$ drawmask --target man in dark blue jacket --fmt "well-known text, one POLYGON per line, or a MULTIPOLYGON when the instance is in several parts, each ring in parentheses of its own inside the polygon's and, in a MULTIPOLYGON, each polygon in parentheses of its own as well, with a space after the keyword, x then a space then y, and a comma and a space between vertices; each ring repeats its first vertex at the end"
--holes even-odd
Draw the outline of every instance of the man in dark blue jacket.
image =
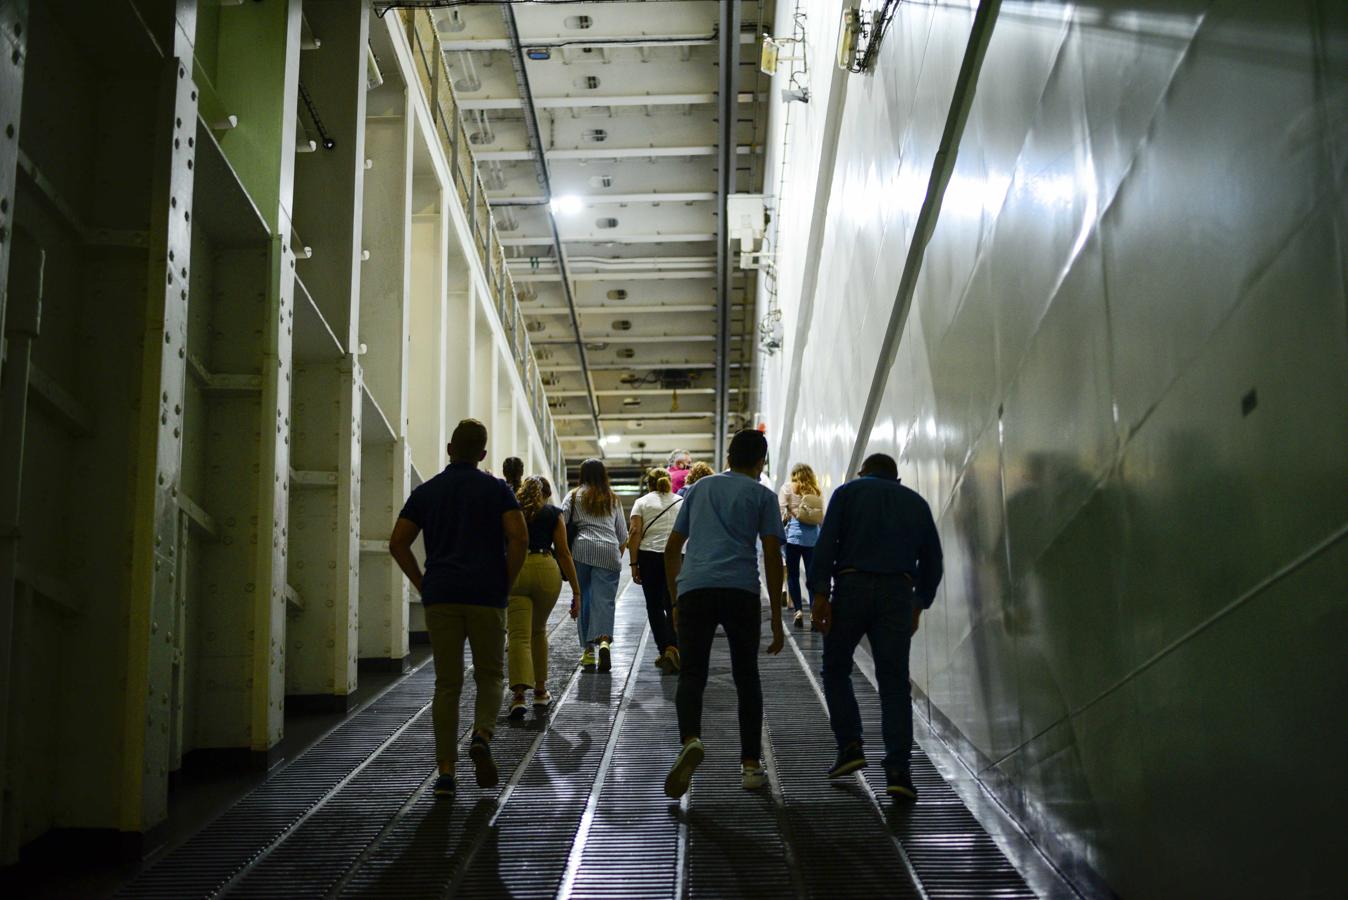
POLYGON ((858 478, 839 487, 831 496, 815 549, 807 583, 813 596, 812 626, 824 635, 822 682, 839 753, 829 778, 842 777, 868 765, 862 749, 862 723, 851 680, 854 651, 863 636, 869 638, 881 700, 887 792, 898 799, 917 800, 908 765, 913 734, 908 652, 923 610, 931 606, 943 572, 940 543, 929 506, 917 493, 899 483, 895 460, 884 454, 873 454, 864 461, 858 478))

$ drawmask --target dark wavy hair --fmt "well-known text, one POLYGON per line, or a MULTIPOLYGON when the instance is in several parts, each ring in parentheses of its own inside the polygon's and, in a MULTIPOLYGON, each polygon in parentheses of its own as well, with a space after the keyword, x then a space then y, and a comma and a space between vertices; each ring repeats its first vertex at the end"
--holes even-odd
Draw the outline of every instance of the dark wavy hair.
POLYGON ((518 457, 511 456, 504 459, 502 463, 502 471, 504 479, 516 493, 521 487, 524 474, 524 462, 518 457))

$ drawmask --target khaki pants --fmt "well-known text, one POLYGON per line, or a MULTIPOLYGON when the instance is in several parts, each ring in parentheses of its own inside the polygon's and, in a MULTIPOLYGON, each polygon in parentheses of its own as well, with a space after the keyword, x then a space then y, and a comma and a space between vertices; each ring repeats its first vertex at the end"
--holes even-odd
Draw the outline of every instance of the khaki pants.
POLYGON ((558 563, 549 554, 529 553, 511 591, 507 616, 509 682, 512 687, 536 685, 546 680, 548 651, 547 623, 561 590, 562 578, 558 563))
POLYGON ((466 639, 471 650, 476 688, 474 728, 492 735, 502 699, 502 676, 504 641, 505 610, 486 606, 449 603, 425 605, 424 612, 431 641, 436 680, 432 709, 437 761, 443 771, 452 771, 456 761, 459 736, 458 709, 464 681, 463 647, 466 639))

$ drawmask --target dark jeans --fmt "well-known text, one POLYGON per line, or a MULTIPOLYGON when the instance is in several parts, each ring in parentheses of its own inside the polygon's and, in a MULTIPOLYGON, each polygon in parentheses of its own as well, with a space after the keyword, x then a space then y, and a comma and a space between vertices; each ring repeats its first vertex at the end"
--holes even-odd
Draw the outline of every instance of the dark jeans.
POLYGON ((800 563, 804 561, 807 576, 813 557, 813 548, 790 543, 785 543, 785 552, 787 588, 793 608, 798 611, 802 610, 802 596, 800 576, 800 563))
POLYGON ((677 715, 681 738, 700 737, 703 695, 708 677, 709 659, 717 626, 722 626, 728 639, 733 679, 737 690, 742 759, 760 760, 763 704, 757 657, 761 633, 761 605, 758 595, 744 590, 711 588, 691 591, 678 597, 678 634, 681 662, 676 698, 677 715))
POLYGON ((910 584, 903 576, 882 576, 857 573, 835 576, 832 600, 832 626, 824 639, 822 677, 832 728, 839 748, 862 740, 862 723, 851 680, 854 651, 864 635, 870 642, 881 702, 882 732, 886 750, 884 769, 907 774, 913 737, 909 660, 912 612, 915 602, 910 584))
POLYGON ((641 550, 638 554, 638 566, 645 598, 649 625, 659 653, 663 654, 669 646, 676 646, 677 642, 672 622, 672 608, 668 591, 663 552, 641 550))

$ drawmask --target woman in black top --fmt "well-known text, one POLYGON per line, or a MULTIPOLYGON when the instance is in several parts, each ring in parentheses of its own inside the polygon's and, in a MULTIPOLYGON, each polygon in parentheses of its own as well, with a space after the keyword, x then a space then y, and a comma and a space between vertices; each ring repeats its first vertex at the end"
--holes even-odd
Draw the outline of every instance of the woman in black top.
POLYGON ((528 526, 529 548, 522 570, 511 588, 507 613, 508 654, 508 673, 513 693, 509 713, 512 718, 522 718, 526 709, 525 691, 533 684, 533 705, 540 709, 547 707, 552 700, 546 688, 548 647, 547 622, 559 595, 564 573, 572 589, 571 617, 578 616, 580 591, 575 566, 570 553, 560 509, 550 504, 551 486, 542 476, 531 476, 523 480, 516 494, 528 526))

